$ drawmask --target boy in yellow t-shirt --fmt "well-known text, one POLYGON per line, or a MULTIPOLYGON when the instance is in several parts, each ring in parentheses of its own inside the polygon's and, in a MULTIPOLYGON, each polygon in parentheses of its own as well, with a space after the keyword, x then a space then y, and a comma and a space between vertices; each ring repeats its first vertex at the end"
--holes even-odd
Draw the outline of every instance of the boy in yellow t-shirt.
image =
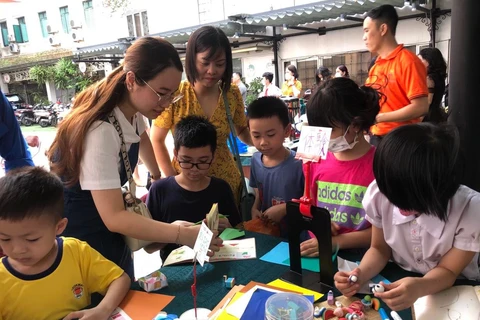
POLYGON ((130 280, 123 270, 103 257, 86 243, 73 238, 56 237, 66 228, 67 218, 62 218, 64 209, 63 184, 57 177, 38 167, 27 167, 9 172, 6 176, 0 179, 0 245, 7 256, 0 259, 0 320, 15 319, 75 319, 79 318, 98 319, 107 319, 129 291, 130 280), (90 295, 95 292, 105 295, 103 299, 95 308, 85 309, 90 303, 90 295))

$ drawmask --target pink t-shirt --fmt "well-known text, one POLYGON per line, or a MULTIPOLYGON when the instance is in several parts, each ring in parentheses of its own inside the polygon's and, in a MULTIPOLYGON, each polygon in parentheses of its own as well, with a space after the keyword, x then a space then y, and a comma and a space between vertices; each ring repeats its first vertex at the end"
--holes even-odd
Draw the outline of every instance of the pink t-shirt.
POLYGON ((397 207, 390 203, 386 197, 379 190, 375 180, 367 190, 363 202, 366 213, 366 219, 371 222, 373 226, 382 229, 386 243, 391 247, 393 260, 405 270, 425 274, 437 266, 443 256, 453 247, 465 251, 478 252, 468 266, 463 270, 462 275, 471 280, 480 280, 480 275, 478 262, 480 249, 480 194, 465 186, 461 186, 449 202, 448 207, 448 219, 446 223, 435 217, 422 214, 417 217, 415 215, 407 216, 402 215, 397 207))
POLYGON ((312 196, 315 200, 318 207, 325 208, 331 213, 331 221, 340 226, 339 233, 345 233, 367 229, 372 225, 365 219, 365 211, 363 207, 362 202, 365 192, 370 183, 374 180, 373 167, 373 161, 375 150, 374 146, 363 156, 357 159, 349 161, 341 161, 337 159, 333 153, 329 152, 326 160, 311 165, 311 188, 312 196))

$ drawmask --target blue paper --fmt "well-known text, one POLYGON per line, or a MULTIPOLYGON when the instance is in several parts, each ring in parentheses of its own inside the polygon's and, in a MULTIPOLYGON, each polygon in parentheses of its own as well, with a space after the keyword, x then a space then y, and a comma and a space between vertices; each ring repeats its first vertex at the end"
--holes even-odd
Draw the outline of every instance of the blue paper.
MULTIPOLYGON (((281 265, 290 266, 289 249, 289 244, 286 242, 280 242, 277 246, 260 258, 260 260, 281 265)), ((315 272, 320 272, 319 259, 317 258, 312 258, 302 257, 301 260, 302 269, 309 270, 315 272)))
POLYGON ((253 294, 240 320, 265 320, 265 306, 267 299, 276 292, 272 292, 260 289, 257 289, 253 294))

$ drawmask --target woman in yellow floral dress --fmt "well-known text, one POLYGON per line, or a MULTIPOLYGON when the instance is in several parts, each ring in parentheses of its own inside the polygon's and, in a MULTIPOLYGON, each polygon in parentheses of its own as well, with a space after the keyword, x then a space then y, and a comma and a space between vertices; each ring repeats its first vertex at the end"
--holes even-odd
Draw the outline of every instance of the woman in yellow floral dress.
POLYGON ((178 174, 181 169, 176 158, 171 162, 165 142, 169 130, 173 131, 176 124, 180 119, 188 115, 203 115, 217 127, 217 148, 214 160, 209 171, 209 175, 225 180, 231 187, 238 205, 240 188, 240 172, 227 146, 227 139, 230 133, 222 92, 226 92, 228 102, 237 134, 242 141, 250 145, 252 145, 245 114, 243 100, 238 87, 231 85, 232 69, 232 55, 229 40, 221 29, 210 26, 205 26, 196 30, 189 39, 187 46, 185 65, 187 80, 182 82, 179 88, 179 94, 183 94, 183 98, 166 109, 153 123, 151 130, 151 139, 157 161, 164 177, 178 174))

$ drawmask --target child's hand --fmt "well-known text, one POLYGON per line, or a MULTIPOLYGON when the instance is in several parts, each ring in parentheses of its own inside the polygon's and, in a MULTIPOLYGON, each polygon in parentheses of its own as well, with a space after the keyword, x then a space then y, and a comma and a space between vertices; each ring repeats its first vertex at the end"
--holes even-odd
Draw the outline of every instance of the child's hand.
POLYGON ((262 212, 260 210, 253 208, 252 209, 252 219, 261 218, 262 218, 262 212))
POLYGON ((359 268, 355 268, 352 272, 345 272, 341 271, 337 272, 334 276, 335 285, 338 290, 346 297, 350 297, 356 294, 360 288, 360 277, 361 271, 359 268), (357 282, 351 282, 349 279, 350 275, 355 275, 357 278, 357 282))
POLYGON ((318 252, 318 242, 316 238, 311 238, 311 239, 304 241, 300 244, 301 256, 312 257, 318 257, 319 253, 318 252))
POLYGON ((274 222, 277 223, 281 222, 281 220, 285 217, 286 213, 286 209, 285 205, 275 205, 263 212, 263 216, 264 218, 274 222))
POLYGON ((105 310, 98 307, 90 309, 88 309, 72 312, 62 319, 65 320, 70 320, 74 319, 85 320, 103 320, 108 319, 111 314, 109 313, 105 310))
POLYGON ((219 221, 218 231, 221 232, 227 228, 232 228, 232 227, 228 219, 226 218, 220 218, 219 221))
POLYGON ((331 222, 331 232, 332 236, 334 236, 338 235, 338 230, 340 230, 340 226, 334 222, 331 222))
POLYGON ((414 303, 419 297, 418 292, 419 292, 418 285, 418 279, 411 277, 407 277, 399 280, 390 284, 380 283, 385 287, 385 292, 379 293, 374 293, 375 297, 381 299, 388 305, 391 310, 397 311, 405 309, 411 307, 414 303))

